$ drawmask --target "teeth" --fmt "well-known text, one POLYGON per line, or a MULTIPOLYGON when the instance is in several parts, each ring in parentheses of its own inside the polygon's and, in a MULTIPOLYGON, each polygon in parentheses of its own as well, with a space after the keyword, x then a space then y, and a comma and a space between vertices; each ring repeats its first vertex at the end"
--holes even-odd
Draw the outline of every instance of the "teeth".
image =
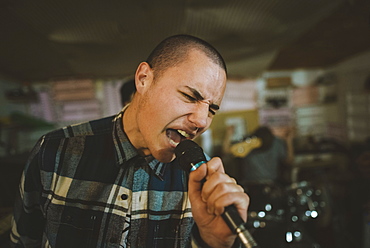
POLYGON ((182 130, 177 130, 178 134, 179 133, 186 138, 190 137, 191 136, 184 131, 182 130))
POLYGON ((169 140, 172 145, 176 146, 180 143, 174 141, 171 139, 169 140))

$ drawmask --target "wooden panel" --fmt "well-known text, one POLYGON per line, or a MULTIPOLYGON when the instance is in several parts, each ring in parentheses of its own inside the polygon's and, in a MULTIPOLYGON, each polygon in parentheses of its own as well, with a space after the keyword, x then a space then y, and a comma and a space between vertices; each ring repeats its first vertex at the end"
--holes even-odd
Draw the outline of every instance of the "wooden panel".
POLYGON ((291 85, 291 77, 277 77, 275 78, 268 78, 267 81, 267 88, 274 88, 283 87, 287 87, 291 85))
POLYGON ((95 98, 95 91, 93 81, 89 79, 85 79, 87 80, 73 80, 59 81, 54 83, 53 86, 53 91, 54 99, 57 101, 67 101, 84 100, 91 99, 95 98))

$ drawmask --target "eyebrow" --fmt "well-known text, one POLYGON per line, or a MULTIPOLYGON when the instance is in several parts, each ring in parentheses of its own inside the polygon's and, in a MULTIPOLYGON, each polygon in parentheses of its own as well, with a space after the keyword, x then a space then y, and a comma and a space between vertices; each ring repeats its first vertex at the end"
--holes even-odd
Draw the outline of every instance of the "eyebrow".
MULTIPOLYGON (((186 86, 192 93, 194 96, 198 101, 201 101, 206 100, 204 98, 199 91, 191 87, 187 86, 186 86)), ((209 104, 209 105, 211 109, 218 110, 220 109, 219 105, 212 103, 209 104)))

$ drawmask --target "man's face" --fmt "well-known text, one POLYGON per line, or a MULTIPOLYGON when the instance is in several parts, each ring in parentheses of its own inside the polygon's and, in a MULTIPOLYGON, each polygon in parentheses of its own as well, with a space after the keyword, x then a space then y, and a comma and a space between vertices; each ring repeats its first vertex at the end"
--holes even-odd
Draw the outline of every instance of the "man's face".
POLYGON ((157 159, 162 162, 170 162, 175 158, 174 149, 181 140, 186 139, 193 139, 197 137, 207 129, 210 125, 214 115, 221 103, 225 88, 226 80, 226 72, 201 52, 191 51, 187 60, 175 67, 172 67, 166 70, 154 81, 149 82, 146 87, 142 89, 137 111, 136 120, 139 131, 138 139, 139 143, 136 142, 136 147, 146 155, 151 154, 157 159))

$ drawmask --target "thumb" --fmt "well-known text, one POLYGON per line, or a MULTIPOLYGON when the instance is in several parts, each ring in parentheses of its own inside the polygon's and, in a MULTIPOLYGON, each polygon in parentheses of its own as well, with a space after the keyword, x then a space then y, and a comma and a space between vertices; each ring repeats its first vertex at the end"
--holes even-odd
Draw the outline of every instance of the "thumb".
POLYGON ((207 164, 205 163, 203 163, 199 168, 194 171, 190 172, 189 177, 189 181, 188 185, 189 189, 189 196, 191 200, 192 198, 193 197, 200 197, 201 192, 203 184, 207 175, 207 164))

